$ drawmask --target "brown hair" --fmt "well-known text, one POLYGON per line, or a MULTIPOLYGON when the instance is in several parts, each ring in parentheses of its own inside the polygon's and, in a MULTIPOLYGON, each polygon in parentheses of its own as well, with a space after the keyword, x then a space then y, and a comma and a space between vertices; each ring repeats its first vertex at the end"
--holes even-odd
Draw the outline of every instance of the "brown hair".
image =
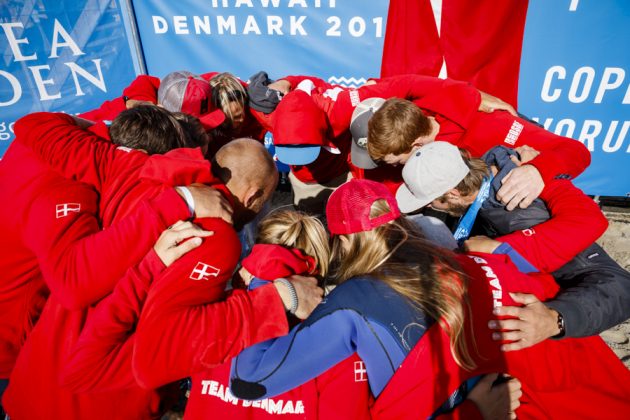
POLYGON ((373 160, 377 161, 389 154, 400 155, 411 151, 413 142, 418 138, 430 134, 431 130, 431 124, 429 119, 418 106, 407 100, 396 98, 390 98, 373 114, 368 123, 368 138, 367 149, 373 160))
POLYGON ((322 277, 326 275, 328 271, 330 256, 330 250, 327 233, 322 223, 315 217, 302 212, 290 210, 279 210, 271 213, 262 220, 259 225, 259 232, 256 239, 256 243, 275 244, 297 249, 314 258, 320 274, 322 277))
MULTIPOLYGON (((470 355, 466 344, 464 323, 466 318, 465 313, 469 310, 467 294, 467 278, 460 269, 451 252, 437 247, 427 241, 414 225, 403 216, 394 221, 380 226, 370 231, 337 236, 333 240, 333 255, 338 263, 336 273, 339 283, 356 276, 368 274, 382 281, 409 300, 409 302, 432 318, 438 320, 450 339, 451 351, 457 363, 467 369, 473 369, 475 365, 470 355), (344 248, 342 244, 343 240, 349 241, 344 248)), ((378 200, 372 206, 370 215, 375 217, 390 210, 385 200, 378 200)))
POLYGON ((113 121, 109 130, 112 143, 135 149, 143 149, 149 154, 162 154, 176 148, 189 147, 189 139, 178 120, 168 110, 152 105, 142 105, 122 111, 113 121))
MULTIPOLYGON (((460 148, 460 153, 465 164, 469 167, 470 171, 459 183, 455 188, 460 192, 462 196, 469 196, 478 191, 481 187, 485 178, 489 176, 489 171, 487 163, 480 159, 471 157, 469 152, 460 148)), ((446 193, 436 199, 443 202, 447 202, 446 193)))

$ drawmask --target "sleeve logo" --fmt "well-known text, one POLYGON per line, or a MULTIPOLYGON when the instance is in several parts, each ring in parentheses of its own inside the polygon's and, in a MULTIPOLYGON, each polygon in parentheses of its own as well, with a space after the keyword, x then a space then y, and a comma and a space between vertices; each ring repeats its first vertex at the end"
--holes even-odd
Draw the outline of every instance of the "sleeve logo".
POLYGON ((354 378, 355 382, 363 382, 367 381, 367 371, 366 369, 363 361, 355 361, 354 364, 354 378))
POLYGON ((220 269, 210 265, 200 262, 199 261, 190 274, 189 278, 193 280, 209 280, 210 276, 218 277, 219 272, 220 274, 220 269))
POLYGON ((81 207, 80 203, 65 203, 63 204, 57 204, 56 207, 56 217, 57 219, 65 217, 71 212, 79 213, 81 209, 81 207))

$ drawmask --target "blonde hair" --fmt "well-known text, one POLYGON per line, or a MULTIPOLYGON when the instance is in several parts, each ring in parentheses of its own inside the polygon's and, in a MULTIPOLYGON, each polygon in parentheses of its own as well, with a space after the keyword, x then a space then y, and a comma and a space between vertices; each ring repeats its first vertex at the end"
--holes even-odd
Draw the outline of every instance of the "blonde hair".
POLYGON ((229 105, 232 102, 237 102, 244 110, 246 106, 248 96, 246 91, 242 84, 235 76, 228 72, 224 72, 216 75, 209 80, 209 82, 212 87, 212 100, 215 106, 221 109, 229 120, 233 122, 233 116, 229 105))
MULTIPOLYGON (((360 275, 369 275, 379 279, 406 298, 416 307, 434 319, 439 320, 441 326, 449 336, 451 351, 456 362, 465 369, 472 370, 476 366, 468 350, 465 327, 466 313, 469 309, 466 290, 467 284, 466 278, 450 251, 436 247, 426 240, 413 224, 403 217, 369 231, 334 237, 332 252, 338 264, 335 271, 339 283, 360 275), (343 241, 347 241, 344 247, 343 241)), ((370 216, 375 217, 390 211, 385 200, 378 200, 372 205, 370 216)))
POLYGON ((330 258, 330 250, 328 236, 323 224, 315 217, 302 212, 290 210, 279 210, 271 213, 262 220, 259 225, 259 232, 256 239, 256 243, 273 244, 281 245, 286 247, 299 249, 304 253, 314 258, 320 274, 323 278, 328 273, 330 258))
POLYGON ((372 159, 376 161, 383 159, 388 154, 398 155, 410 152, 414 141, 420 137, 429 135, 432 129, 430 121, 420 108, 408 100, 397 98, 391 98, 386 101, 374 114, 368 121, 368 141, 367 146, 368 152, 372 159))

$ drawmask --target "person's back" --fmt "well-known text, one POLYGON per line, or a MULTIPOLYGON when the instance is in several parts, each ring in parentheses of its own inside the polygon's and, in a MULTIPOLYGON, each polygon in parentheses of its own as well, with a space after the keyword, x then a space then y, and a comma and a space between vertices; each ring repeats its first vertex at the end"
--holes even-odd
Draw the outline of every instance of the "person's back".
MULTIPOLYGON (((186 205, 175 191, 165 191, 165 186, 157 182, 146 183, 138 178, 139 171, 150 158, 144 153, 124 148, 100 140, 79 128, 72 117, 66 115, 40 113, 24 117, 16 125, 24 134, 16 139, 16 147, 22 148, 26 145, 34 148, 34 152, 50 157, 49 162, 65 175, 86 181, 95 189, 104 191, 105 196, 99 201, 95 195, 88 206, 77 201, 59 204, 57 210, 59 218, 77 212, 89 212, 94 222, 89 224, 78 222, 68 229, 90 228, 83 235, 92 234, 117 222, 122 223, 103 237, 108 247, 95 256, 87 255, 80 260, 90 267, 91 258, 105 259, 111 255, 108 268, 102 272, 84 271, 80 281, 57 289, 50 298, 37 325, 28 339, 18 359, 4 400, 9 414, 15 417, 44 417, 53 412, 56 416, 73 418, 79 415, 101 416, 105 418, 115 417, 119 410, 131 407, 141 399, 145 401, 142 405, 157 413, 159 400, 140 389, 92 396, 77 395, 59 387, 58 380, 59 372, 69 350, 77 339, 90 307, 111 292, 116 281, 128 267, 137 262, 136 253, 144 254, 166 223, 171 223, 191 215, 186 205), (31 393, 41 395, 41 404, 32 404, 31 393), (145 217, 133 218, 136 210, 145 217), (143 237, 135 238, 139 230, 143 230, 143 237), (110 405, 111 400, 118 400, 120 405, 110 405), (146 199, 155 199, 138 206, 146 199)), ((48 272, 44 279, 49 284, 58 284, 57 277, 48 272)), ((55 220, 55 213, 48 213, 42 221, 55 220)), ((43 258, 37 265, 49 266, 50 262, 43 258)), ((37 226, 32 220, 23 226, 37 226)), ((100 263, 93 262, 94 267, 103 267, 100 263)), ((66 234, 58 239, 67 240, 66 234)), ((209 175, 207 162, 205 174, 209 175)), ((62 182, 71 183, 62 178, 62 182)))
MULTIPOLYGON (((49 182, 58 177, 48 171, 48 167, 34 158, 33 154, 27 149, 19 144, 14 144, 9 147, 0 164, 0 196, 5 205, 0 208, 0 223, 3 233, 0 237, 0 251, 3 257, 0 261, 0 269, 3 274, 0 284, 0 311, 3 315, 0 321, 0 379, 8 379, 22 344, 38 319, 49 292, 43 281, 36 256, 22 228, 25 224, 24 218, 28 207, 40 191, 46 187, 49 182)), ((66 211, 72 211, 71 205, 66 211)))

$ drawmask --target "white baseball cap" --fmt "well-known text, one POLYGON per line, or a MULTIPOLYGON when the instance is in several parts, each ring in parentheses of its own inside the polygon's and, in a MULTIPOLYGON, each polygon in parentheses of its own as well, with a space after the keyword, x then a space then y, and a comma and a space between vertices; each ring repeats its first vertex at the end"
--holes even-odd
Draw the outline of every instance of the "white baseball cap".
POLYGON ((428 204, 459 184, 470 171, 463 159, 458 148, 452 144, 442 141, 434 141, 414 151, 404 167, 402 173, 404 182, 397 191, 396 198, 401 211, 405 213, 412 212, 428 204))

